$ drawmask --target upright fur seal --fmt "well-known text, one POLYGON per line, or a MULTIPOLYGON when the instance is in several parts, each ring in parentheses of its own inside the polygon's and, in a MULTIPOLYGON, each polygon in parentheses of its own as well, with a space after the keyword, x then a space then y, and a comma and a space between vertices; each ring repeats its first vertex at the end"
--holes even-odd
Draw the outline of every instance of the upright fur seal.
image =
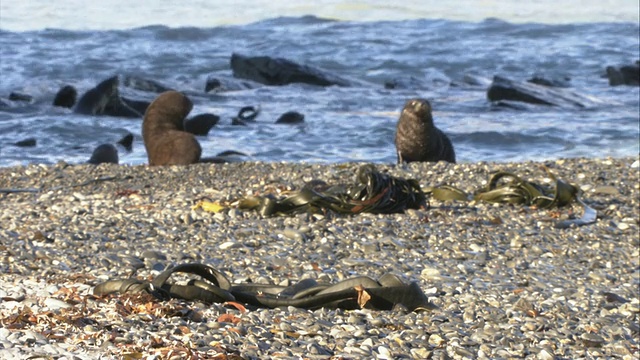
POLYGON ((184 120, 194 106, 190 99, 182 93, 175 91, 168 91, 160 94, 149 106, 144 116, 142 128, 142 134, 148 157, 149 165, 185 165, 199 162, 201 154, 201 146, 193 134, 184 131, 184 120))
POLYGON ((398 163, 419 161, 420 162, 436 162, 442 160, 455 163, 455 154, 453 146, 448 137, 434 125, 431 111, 432 109, 430 103, 425 99, 412 99, 407 101, 403 109, 397 125, 395 140, 398 159, 398 163))
POLYGON ((118 89, 119 83, 118 76, 113 76, 101 82, 95 87, 87 91, 78 101, 74 109, 75 113, 90 115, 107 115, 121 117, 138 118, 142 115, 125 103, 120 96, 118 89))

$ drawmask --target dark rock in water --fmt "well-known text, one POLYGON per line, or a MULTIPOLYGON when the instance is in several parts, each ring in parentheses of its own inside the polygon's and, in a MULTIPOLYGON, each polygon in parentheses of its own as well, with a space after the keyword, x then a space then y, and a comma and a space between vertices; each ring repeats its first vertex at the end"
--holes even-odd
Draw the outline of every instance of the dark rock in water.
POLYGON ((264 85, 250 80, 242 80, 217 76, 209 76, 206 81, 205 88, 205 92, 216 92, 235 91, 239 91, 252 89, 257 88, 264 85))
POLYGON ((134 89, 147 92, 151 92, 159 94, 163 92, 174 90, 156 81, 143 78, 131 75, 125 75, 122 82, 124 86, 134 89))
POLYGON ((128 106, 121 98, 118 90, 119 80, 116 75, 101 82, 95 87, 87 91, 80 99, 74 109, 74 112, 87 115, 103 115, 136 118, 142 117, 142 114, 128 106))
POLYGON ((232 150, 227 150, 217 154, 216 156, 203 158, 199 162, 206 163, 221 163, 240 162, 245 160, 243 158, 248 157, 248 155, 241 152, 236 151, 232 150))
POLYGON ((76 88, 70 85, 65 85, 58 91, 53 101, 53 106, 68 108, 73 108, 77 100, 77 92, 76 88))
POLYGON ((22 93, 15 92, 11 92, 9 95, 8 99, 12 101, 31 102, 33 101, 33 97, 30 95, 22 93))
POLYGON ((571 86, 570 82, 571 78, 567 77, 556 78, 552 78, 537 74, 536 73, 533 77, 527 80, 530 83, 551 87, 567 88, 571 86))
POLYGON ((470 74, 464 74, 461 80, 454 81, 450 82, 452 87, 470 87, 475 88, 479 87, 488 88, 491 84, 491 79, 485 77, 480 75, 470 74))
POLYGON ((226 150, 217 154, 216 156, 224 157, 225 156, 249 156, 246 154, 238 151, 232 150, 226 150))
POLYGON ((132 146, 134 137, 133 134, 129 133, 116 143, 124 147, 126 151, 131 152, 132 150, 132 146))
POLYGON ((120 100, 109 103, 102 115, 114 116, 114 117, 137 118, 141 118, 145 112, 139 112, 127 105, 127 103, 121 98, 118 99, 120 100))
POLYGON ((421 80, 415 77, 411 76, 412 77, 407 78, 388 80, 384 82, 384 88, 387 89, 428 89, 432 88, 428 86, 424 80, 421 80))
POLYGON ((248 125, 247 122, 244 121, 236 117, 233 117, 231 121, 231 125, 236 126, 246 126, 248 125))
POLYGON ((148 107, 150 104, 150 102, 142 100, 136 100, 130 99, 123 97, 121 97, 122 102, 124 103, 130 108, 143 115, 146 111, 148 107))
POLYGON ((494 111, 505 110, 522 110, 520 111, 534 110, 537 105, 517 101, 503 100, 491 102, 490 110, 494 111))
POLYGON ((348 80, 332 74, 318 68, 298 64, 292 61, 282 58, 275 58, 267 56, 261 56, 249 57, 233 53, 231 57, 231 67, 235 77, 252 80, 262 84, 271 85, 285 85, 295 83, 301 83, 320 86, 351 86, 352 82, 348 80))
POLYGON ((184 131, 184 121, 194 105, 189 98, 181 92, 169 91, 161 94, 151 103, 145 114, 142 127, 142 134, 150 165, 186 165, 196 163, 200 160, 201 152, 201 146, 193 134, 184 131))
POLYGON ((415 76, 401 77, 391 80, 385 81, 384 86, 387 89, 402 89, 425 90, 430 90, 445 87, 451 85, 451 79, 441 71, 433 69, 426 69, 424 75, 420 77, 415 76))
POLYGON ((623 85, 638 86, 640 85, 640 62, 636 62, 636 64, 629 65, 618 67, 609 66, 606 68, 606 72, 610 85, 613 86, 623 85))
POLYGON ((34 138, 28 138, 17 142, 13 144, 14 146, 23 147, 33 147, 37 145, 37 140, 34 138))
POLYGON ((199 114, 185 120, 184 125, 184 130, 195 135, 203 136, 207 135, 211 128, 216 125, 220 121, 220 117, 216 115, 207 113, 202 113, 204 114, 199 114))
POLYGON ((275 123, 278 124, 296 124, 303 123, 304 121, 304 115, 298 112, 294 111, 290 111, 283 114, 277 119, 275 123))
POLYGON ((244 121, 255 121, 256 118, 260 112, 260 108, 252 106, 245 106, 240 109, 237 116, 240 119, 244 121))
POLYGON ((520 82, 497 76, 495 76, 492 83, 487 92, 488 99, 493 102, 504 100, 511 101, 518 101, 528 103, 551 106, 582 108, 591 107, 603 104, 600 100, 590 97, 578 94, 569 90, 549 87, 526 82, 520 82))
POLYGON ((398 158, 398 163, 407 162, 435 162, 443 160, 448 162, 455 163, 455 152, 452 143, 448 137, 434 125, 432 115, 431 104, 425 99, 412 99, 407 101, 401 113, 397 126, 395 142, 398 158))
POLYGON ((254 122, 260 111, 260 109, 256 107, 250 106, 245 106, 240 109, 237 116, 232 119, 232 125, 239 125, 246 126, 248 122, 254 122))
POLYGON ((101 144, 94 150, 90 158, 87 162, 90 164, 94 164, 109 163, 118 164, 119 161, 117 148, 111 144, 101 144))

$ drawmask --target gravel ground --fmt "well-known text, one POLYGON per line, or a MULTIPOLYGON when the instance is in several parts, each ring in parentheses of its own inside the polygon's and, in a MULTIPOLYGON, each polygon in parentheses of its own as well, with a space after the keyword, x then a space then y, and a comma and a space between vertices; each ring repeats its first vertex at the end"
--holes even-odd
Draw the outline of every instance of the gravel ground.
MULTIPOLYGON (((546 210, 518 205, 430 201, 430 208, 389 215, 362 214, 350 216, 331 214, 264 218, 255 212, 236 209, 235 201, 248 195, 281 194, 300 188, 307 180, 318 179, 331 183, 352 183, 359 164, 247 163, 161 167, 102 165, 35 165, 0 168, 0 358, 94 359, 98 358, 253 359, 315 359, 492 358, 569 359, 613 358, 636 359, 640 356, 640 238, 639 170, 638 159, 567 159, 543 163, 559 178, 582 187, 584 201, 599 212, 596 224, 557 230, 554 223, 582 215, 580 205, 546 210), (179 300, 159 301, 146 294, 91 296, 92 287, 104 281, 132 276, 148 281, 169 266, 189 262, 204 262, 223 272, 232 281, 289 285, 305 278, 334 283, 360 274, 377 279, 388 272, 418 283, 437 309, 412 313, 400 308, 388 311, 363 310, 248 309, 223 303, 210 305, 179 300), (193 207, 202 198, 218 202, 228 207, 215 214, 193 207)), ((449 183, 471 193, 485 185, 491 173, 502 169, 540 183, 549 182, 539 162, 507 163, 377 165, 378 169, 396 176, 417 179, 423 187, 449 183)))

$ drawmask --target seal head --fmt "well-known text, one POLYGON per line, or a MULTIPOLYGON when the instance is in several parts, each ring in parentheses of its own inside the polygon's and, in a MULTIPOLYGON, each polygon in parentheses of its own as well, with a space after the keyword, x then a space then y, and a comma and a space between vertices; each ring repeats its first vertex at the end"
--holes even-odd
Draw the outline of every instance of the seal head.
POLYGON ((142 134, 148 157, 149 165, 184 165, 196 163, 200 160, 201 148, 199 143, 193 134, 184 131, 184 120, 191 110, 193 105, 190 99, 182 93, 175 91, 168 91, 160 94, 149 106, 144 117, 142 129, 142 134))
POLYGON ((398 163, 419 161, 420 162, 436 162, 442 160, 453 163, 455 163, 455 154, 453 146, 448 137, 434 125, 433 121, 431 104, 425 99, 411 99, 406 102, 398 122, 397 127, 395 142, 398 158, 398 163))

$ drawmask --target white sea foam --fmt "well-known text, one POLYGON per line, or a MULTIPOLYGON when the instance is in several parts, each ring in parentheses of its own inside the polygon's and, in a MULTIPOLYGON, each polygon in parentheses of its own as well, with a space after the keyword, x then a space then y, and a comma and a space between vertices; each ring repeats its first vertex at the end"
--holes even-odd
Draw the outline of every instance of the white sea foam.
POLYGON ((554 23, 602 22, 638 22, 639 6, 637 0, 562 0, 562 7, 554 0, 523 1, 515 0, 461 0, 457 1, 419 0, 407 0, 390 5, 389 0, 347 1, 325 0, 310 1, 302 0, 283 1, 261 0, 241 0, 230 2, 195 0, 171 1, 141 0, 105 0, 88 2, 80 0, 33 0, 29 1, 0 1, 0 29, 16 31, 33 30, 48 28, 87 30, 124 29, 159 24, 175 27, 191 26, 200 27, 210 27, 229 24, 244 24, 274 17, 312 15, 331 19, 369 21, 416 19, 422 18, 477 21, 493 17, 516 23, 529 22, 554 23))

